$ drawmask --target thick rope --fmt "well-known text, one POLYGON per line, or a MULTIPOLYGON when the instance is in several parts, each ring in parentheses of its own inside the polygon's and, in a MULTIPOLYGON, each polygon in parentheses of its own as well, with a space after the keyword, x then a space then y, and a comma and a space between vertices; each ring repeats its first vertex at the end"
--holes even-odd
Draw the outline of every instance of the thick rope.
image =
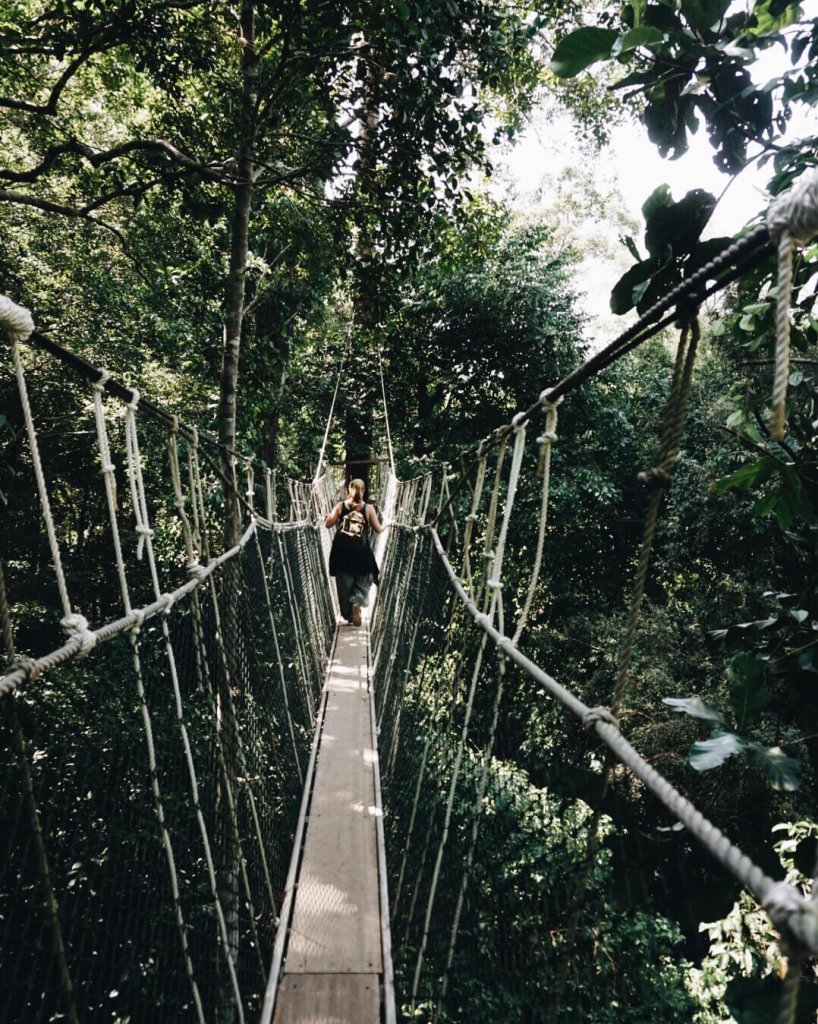
POLYGON ((350 344, 348 342, 340 361, 337 375, 335 388, 327 420, 316 469, 314 476, 315 480, 321 475, 324 464, 324 458, 334 414, 335 407, 339 392, 344 366, 349 350, 350 344))
POLYGON ((394 477, 396 473, 394 455, 389 420, 383 365, 380 349, 378 347, 378 357, 381 389, 387 445, 388 451, 390 470, 394 477))
MULTIPOLYGON (((699 840, 719 863, 755 895, 790 948, 798 949, 811 956, 818 955, 818 903, 806 899, 795 886, 773 880, 709 821, 633 748, 613 723, 601 715, 591 715, 589 720, 595 732, 617 758, 637 776, 689 832, 699 840)), ((460 603, 494 644, 529 676, 583 723, 593 710, 529 659, 506 637, 499 633, 467 593, 448 559, 437 531, 431 530, 434 545, 460 603)))
MULTIPOLYGON (((165 816, 165 807, 159 780, 159 767, 157 759, 153 720, 147 705, 139 648, 138 636, 144 617, 136 619, 129 632, 129 639, 147 753, 147 762, 156 815, 158 820, 169 873, 177 928, 185 971, 200 1024, 205 1024, 205 1011, 195 974, 187 936, 188 931, 181 902, 181 893, 173 846, 165 816)), ((132 616, 130 592, 120 536, 117 502, 116 481, 102 399, 105 382, 103 373, 93 387, 94 415, 101 468, 105 486, 105 495, 109 516, 123 607, 127 616, 132 616)), ((129 476, 133 476, 129 446, 128 469, 129 476)), ((138 441, 135 458, 138 458, 138 441)), ((128 411, 133 416, 133 408, 128 411)))
POLYGON ((6 296, 0 295, 0 326, 11 342, 25 342, 34 331, 34 323, 30 311, 26 308, 18 305, 6 296))
POLYGON ((767 217, 767 224, 771 238, 777 243, 778 267, 776 306, 776 341, 772 405, 771 438, 776 441, 783 441, 785 433, 786 396, 789 373, 790 327, 790 314, 793 280, 793 250, 795 246, 804 244, 818 233, 818 170, 813 170, 802 177, 794 188, 776 199, 770 206, 767 217))

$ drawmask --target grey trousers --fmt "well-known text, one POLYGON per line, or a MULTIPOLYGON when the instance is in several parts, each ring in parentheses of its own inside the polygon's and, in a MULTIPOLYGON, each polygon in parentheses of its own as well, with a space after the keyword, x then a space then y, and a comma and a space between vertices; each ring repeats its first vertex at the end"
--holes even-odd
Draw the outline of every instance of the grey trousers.
POLYGON ((336 584, 341 615, 348 621, 352 621, 352 605, 356 604, 363 607, 368 605, 370 589, 373 583, 373 574, 356 575, 345 573, 336 573, 336 584))

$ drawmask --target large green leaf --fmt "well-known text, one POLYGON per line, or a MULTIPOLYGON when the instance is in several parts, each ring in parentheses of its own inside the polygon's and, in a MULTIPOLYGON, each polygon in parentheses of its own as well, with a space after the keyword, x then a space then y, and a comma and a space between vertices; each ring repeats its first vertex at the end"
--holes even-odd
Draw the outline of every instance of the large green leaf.
POLYGON ((555 49, 550 65, 551 70, 559 77, 566 78, 573 77, 597 61, 609 58, 614 44, 619 36, 616 30, 589 26, 578 29, 561 39, 555 49))
POLYGON ((727 672, 731 705, 735 716, 737 729, 742 731, 753 726, 768 703, 769 695, 765 682, 765 664, 749 654, 741 652, 732 659, 727 672))
POLYGON ((801 766, 799 762, 785 754, 778 746, 766 748, 758 744, 750 744, 750 756, 762 771, 773 789, 780 791, 791 792, 799 789, 800 785, 801 766))
POLYGON ((734 733, 716 729, 707 740, 695 742, 692 746, 689 753, 689 763, 698 771, 706 771, 719 766, 732 756, 741 753, 747 749, 750 742, 734 733))
POLYGON ((611 52, 612 56, 633 50, 641 46, 649 47, 663 42, 664 34, 658 29, 652 26, 642 25, 633 28, 624 35, 619 37, 614 44, 611 52))
POLYGON ((610 300, 610 308, 613 313, 620 315, 633 308, 639 297, 639 286, 647 282, 658 267, 658 262, 653 259, 648 259, 634 265, 621 277, 612 290, 610 300))
POLYGON ((741 467, 733 473, 716 481, 713 485, 714 490, 718 495, 733 487, 748 488, 764 482, 771 477, 777 466, 777 460, 769 456, 764 456, 755 462, 749 463, 741 467))
POLYGON ((686 714, 698 720, 709 721, 721 725, 726 724, 723 714, 707 705, 697 696, 687 698, 664 698, 663 702, 678 712, 686 714))

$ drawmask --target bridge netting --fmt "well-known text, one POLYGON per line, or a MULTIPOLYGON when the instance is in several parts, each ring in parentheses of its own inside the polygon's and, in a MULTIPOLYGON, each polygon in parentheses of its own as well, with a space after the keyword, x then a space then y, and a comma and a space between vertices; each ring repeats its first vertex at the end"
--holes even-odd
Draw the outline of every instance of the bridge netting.
MULTIPOLYGON (((2 622, 8 667, 0 682, 2 697, 0 883, 0 957, 4 978, 0 1008, 8 1020, 237 1021, 254 1018, 266 984, 318 695, 336 620, 325 570, 327 533, 319 527, 336 494, 332 480, 281 483, 240 464, 245 530, 235 547, 216 555, 224 470, 197 432, 88 364, 57 389, 40 354, 33 362, 14 339, 6 402, 29 442, 20 446, 8 510, 15 528, 3 530, 2 622), (88 443, 57 444, 35 425, 51 398, 56 389, 88 443)), ((771 244, 759 231, 734 246, 660 303, 637 325, 480 444, 463 468, 387 485, 385 505, 394 526, 383 556, 382 581, 372 623, 372 662, 383 786, 394 972, 401 1014, 408 1021, 506 1020, 523 1022, 688 1020, 691 1013, 672 924, 623 898, 622 872, 615 872, 616 794, 626 776, 651 792, 662 827, 697 842, 769 912, 788 961, 778 1021, 794 1022, 802 967, 818 952, 818 906, 809 894, 769 876, 698 812, 629 745, 616 720, 627 691, 656 528, 682 434, 698 341, 697 306, 771 244), (643 469, 647 508, 624 631, 605 707, 590 707, 527 656, 527 637, 547 604, 549 487, 558 416, 570 415, 570 392, 668 320, 680 320, 681 332, 655 464, 643 469), (520 761, 521 715, 544 714, 555 734, 546 782, 530 778, 520 761), (523 537, 515 518, 521 506, 535 510, 533 533, 523 537)), ((781 430, 787 371, 786 306, 781 302, 773 423, 781 430)))
POLYGON ((31 431, 15 462, 3 539, 3 616, 7 656, 0 744, 0 975, 0 1019, 7 1021, 198 1021, 254 1019, 266 982, 322 683, 335 620, 325 581, 323 546, 311 516, 314 488, 290 481, 258 487, 241 469, 247 519, 237 547, 217 556, 221 495, 219 473, 195 431, 140 410, 140 397, 111 395, 115 381, 60 380, 60 399, 84 445, 37 431, 56 366, 50 356, 36 358, 27 374, 17 349, 18 380, 4 379, 2 405, 10 421, 31 431), (57 559, 59 575, 32 589, 38 566, 57 559), (49 529, 38 527, 38 475, 40 495, 50 496, 49 529), (249 514, 256 499, 266 514, 249 514))

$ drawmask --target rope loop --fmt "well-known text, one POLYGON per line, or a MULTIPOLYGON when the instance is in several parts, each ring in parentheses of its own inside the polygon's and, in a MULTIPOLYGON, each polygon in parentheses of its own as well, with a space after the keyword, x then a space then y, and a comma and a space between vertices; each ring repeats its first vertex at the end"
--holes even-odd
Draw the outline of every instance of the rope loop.
POLYGON ((647 470, 639 473, 637 476, 638 481, 652 488, 663 488, 667 486, 670 480, 670 474, 668 470, 661 466, 655 466, 647 470))
POLYGON ((563 401, 564 396, 560 395, 553 402, 550 397, 554 390, 554 388, 547 388, 542 391, 538 397, 539 404, 545 409, 556 409, 563 401))
POLYGON ((146 613, 142 609, 132 610, 131 615, 134 620, 134 623, 130 631, 135 635, 139 634, 146 618, 146 613))
POLYGON ((80 656, 84 655, 94 648, 98 639, 95 633, 90 630, 88 621, 84 616, 78 613, 72 613, 62 618, 60 624, 72 639, 78 640, 80 644, 80 656))
POLYGON ((618 729, 619 725, 618 719, 614 715, 609 709, 603 706, 598 706, 589 709, 583 717, 582 721, 583 727, 587 730, 592 729, 597 723, 602 722, 613 726, 618 729))
POLYGON ((524 429, 527 419, 527 413, 524 411, 516 413, 512 420, 512 426, 515 432, 524 429))
POLYGON ((475 524, 479 521, 479 516, 475 513, 469 513, 465 518, 465 522, 469 522, 475 524))
POLYGON ((174 593, 166 592, 160 595, 160 601, 165 602, 162 611, 165 615, 169 614, 176 600, 176 596, 174 593))
POLYGON ((547 431, 537 437, 536 441, 541 446, 547 444, 552 444, 558 442, 558 436, 555 431, 547 431))
POLYGON ((190 578, 198 580, 201 584, 207 577, 207 572, 206 567, 201 564, 198 560, 191 560, 186 563, 186 571, 190 578))
POLYGON ((99 376, 97 380, 93 382, 92 387, 101 394, 105 391, 106 386, 112 376, 111 372, 104 368, 99 368, 99 376))
POLYGON ((793 245, 801 245, 809 242, 814 235, 818 234, 818 170, 814 170, 803 175, 790 191, 776 198, 770 205, 767 215, 767 227, 772 238, 776 240, 784 233, 788 234, 793 245))
POLYGON ((5 674, 9 675, 15 672, 22 672, 28 681, 32 681, 38 678, 42 672, 37 660, 27 655, 17 654, 5 670, 5 674))
POLYGON ((128 408, 136 412, 138 409, 139 403, 141 399, 141 393, 136 389, 131 389, 131 399, 127 403, 128 408))
POLYGON ((803 897, 799 890, 790 884, 782 881, 774 884, 764 898, 762 904, 779 933, 782 951, 788 956, 798 958, 812 958, 818 950, 818 906, 803 897))
POLYGON ((489 589, 495 591, 502 591, 504 586, 503 582, 499 580, 495 579, 489 579, 486 584, 489 589))
POLYGON ((175 414, 171 414, 171 422, 169 428, 172 434, 178 434, 180 427, 180 423, 178 415, 175 414))
POLYGON ((199 434, 197 426, 193 425, 190 429, 191 433, 191 438, 189 442, 194 449, 198 449, 199 443, 199 434))
POLYGON ((34 331, 34 323, 30 311, 26 308, 18 305, 6 296, 0 295, 0 327, 4 328, 7 335, 12 342, 22 342, 27 340, 34 331))

